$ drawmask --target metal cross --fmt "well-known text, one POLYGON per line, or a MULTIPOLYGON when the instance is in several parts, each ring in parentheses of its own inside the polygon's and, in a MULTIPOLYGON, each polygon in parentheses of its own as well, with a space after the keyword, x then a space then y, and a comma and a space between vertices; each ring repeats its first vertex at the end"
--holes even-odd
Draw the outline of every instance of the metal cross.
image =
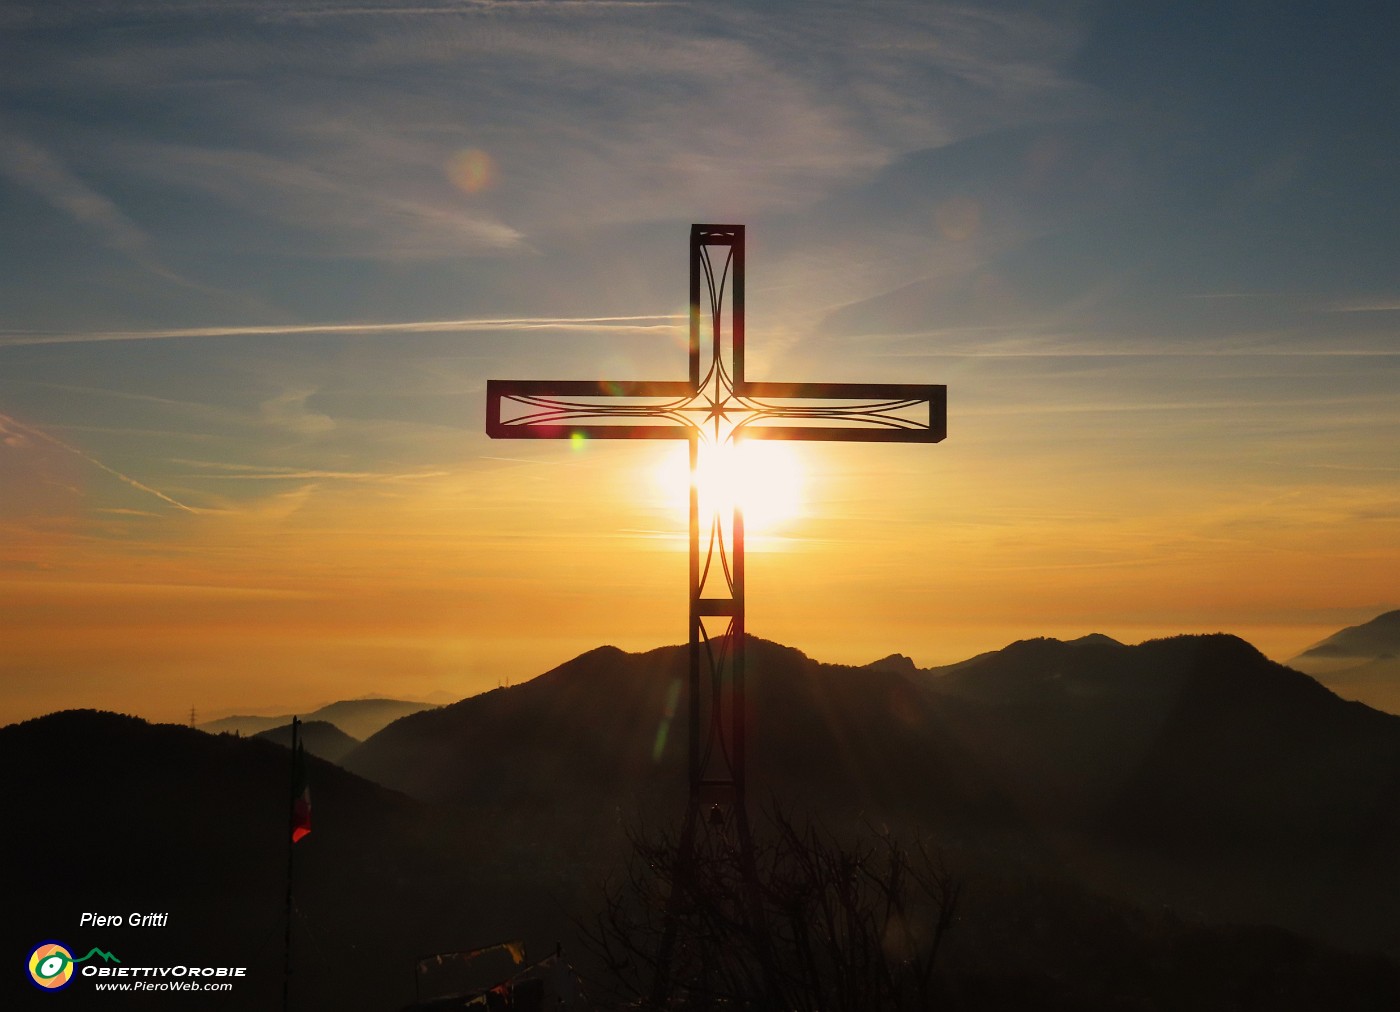
POLYGON ((945 385, 751 382, 744 377, 744 226, 695 224, 690 239, 689 379, 685 381, 487 381, 487 434, 493 438, 564 439, 687 439, 691 471, 689 571, 689 830, 703 806, 717 822, 736 818, 742 843, 748 836, 745 796, 745 576, 743 515, 736 501, 728 518, 717 508, 702 526, 697 469, 702 445, 721 449, 747 439, 940 442, 946 433, 946 389, 945 385), (729 293, 729 328, 724 327, 726 289, 729 293), (718 271, 712 250, 723 251, 718 271))
MULTIPOLYGON (((693 224, 690 239, 689 379, 685 381, 487 381, 487 432, 492 438, 571 439, 683 439, 689 442, 689 797, 652 993, 653 1006, 664 1007, 672 984, 672 961, 687 891, 693 887, 697 827, 705 826, 712 852, 737 853, 741 862, 746 920, 761 928, 763 915, 746 806, 744 523, 738 495, 727 517, 716 507, 702 526, 699 465, 702 446, 716 452, 749 439, 940 442, 946 434, 946 387, 940 385, 749 382, 744 375, 744 226, 693 224), (725 251, 717 272, 712 250, 725 251), (724 327, 726 290, 729 294, 728 328, 724 327)), ((759 957, 766 980, 776 981, 771 953, 764 943, 759 957)))

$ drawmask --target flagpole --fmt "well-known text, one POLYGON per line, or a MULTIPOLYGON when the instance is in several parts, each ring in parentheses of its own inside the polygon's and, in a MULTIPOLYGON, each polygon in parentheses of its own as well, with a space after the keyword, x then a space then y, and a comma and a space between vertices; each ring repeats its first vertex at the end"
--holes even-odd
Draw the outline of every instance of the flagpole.
POLYGON ((296 835, 297 771, 299 759, 299 718, 294 715, 292 723, 290 788, 288 798, 288 821, 286 837, 288 851, 285 905, 284 966, 282 1005, 283 1012, 289 1010, 289 992, 292 967, 291 961, 293 882, 293 871, 296 835))

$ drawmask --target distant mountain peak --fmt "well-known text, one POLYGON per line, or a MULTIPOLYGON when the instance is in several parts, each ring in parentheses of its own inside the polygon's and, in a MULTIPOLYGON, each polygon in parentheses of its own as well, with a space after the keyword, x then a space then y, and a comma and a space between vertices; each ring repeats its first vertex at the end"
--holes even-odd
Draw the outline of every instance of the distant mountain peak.
POLYGON ((628 653, 617 646, 610 644, 605 644, 586 651, 578 656, 575 660, 581 660, 585 658, 603 658, 619 656, 628 653))
POLYGON ((1026 650, 1045 649, 1053 649, 1061 647, 1079 647, 1090 646, 1123 647, 1124 644, 1102 633, 1090 633, 1071 640, 1063 640, 1053 637, 1035 637, 1014 641, 1006 649, 1022 649, 1026 650))
MULTIPOLYGON (((360 744, 359 740, 347 734, 332 722, 325 720, 308 720, 300 723, 300 740, 306 751, 330 762, 337 763, 354 748, 360 744)), ((253 737, 265 739, 288 748, 291 744, 291 722, 256 733, 253 737)))
POLYGON ((1307 649, 1294 660, 1309 658, 1345 658, 1372 659, 1395 655, 1400 649, 1400 610, 1393 610, 1382 614, 1367 622, 1345 628, 1307 649))
POLYGON ((1393 714, 1400 714, 1400 610, 1391 610, 1363 623, 1345 628, 1322 640, 1288 661, 1289 666, 1310 675, 1341 696, 1393 714))
POLYGON ((1277 667, 1247 641, 1228 633, 1182 635, 1146 641, 1136 646, 1127 646, 1101 634, 1092 634, 1069 642, 1047 637, 1019 640, 1004 648, 952 665, 928 671, 931 686, 944 693, 987 701, 1025 703, 1063 697, 1144 698, 1161 694, 1189 673, 1197 673, 1207 681, 1231 682, 1239 674, 1277 667))
POLYGON ((1101 646, 1122 647, 1124 644, 1107 635, 1096 632, 1068 641, 1068 645, 1075 646, 1101 646))
POLYGON ((1252 644, 1243 638, 1231 633, 1218 632, 1214 633, 1183 634, 1144 641, 1140 646, 1171 651, 1189 651, 1195 653, 1206 652, 1234 660, 1268 661, 1267 657, 1252 644))
MULTIPOLYGON (((374 697, 343 700, 327 704, 311 712, 303 712, 299 715, 304 725, 319 721, 328 722, 353 739, 364 740, 393 721, 408 714, 432 708, 432 704, 421 702, 374 697)), ((293 715, 289 713, 275 716, 236 715, 199 724, 199 729, 210 733, 233 732, 248 736, 289 725, 293 715)))
POLYGON ((913 674, 919 670, 912 658, 900 653, 893 653, 863 666, 868 669, 889 671, 900 674, 913 674))

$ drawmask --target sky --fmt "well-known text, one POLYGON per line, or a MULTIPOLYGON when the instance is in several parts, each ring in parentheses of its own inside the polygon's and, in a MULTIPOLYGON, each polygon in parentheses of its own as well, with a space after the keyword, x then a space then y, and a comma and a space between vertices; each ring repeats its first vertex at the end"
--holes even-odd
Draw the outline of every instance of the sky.
POLYGON ((748 544, 748 629, 831 662, 862 663, 899 651, 925 666, 952 662, 1024 637, 1235 632, 1282 661, 1333 631, 1400 605, 1400 66, 1393 57, 1400 7, 1386 3, 673 3, 528 0, 383 4, 368 0, 8 0, 0 17, 0 723, 79 705, 163 720, 300 709, 351 696, 451 699, 532 676, 604 642, 635 651, 686 640, 684 444, 490 441, 483 432, 486 379, 684 379, 688 229, 696 221, 747 225, 748 377, 776 381, 945 383, 949 438, 940 444, 780 446, 751 508, 780 502, 748 544))

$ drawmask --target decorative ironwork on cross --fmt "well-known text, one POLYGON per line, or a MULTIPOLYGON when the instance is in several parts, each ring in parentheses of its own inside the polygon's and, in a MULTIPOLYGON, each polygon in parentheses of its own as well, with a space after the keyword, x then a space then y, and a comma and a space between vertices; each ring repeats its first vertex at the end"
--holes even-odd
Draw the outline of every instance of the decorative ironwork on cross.
POLYGON ((729 517, 717 509, 703 526, 696 468, 703 447, 725 447, 747 439, 940 442, 946 433, 946 386, 923 384, 780 383, 747 381, 744 374, 744 226, 695 224, 690 239, 689 379, 685 381, 487 381, 487 433, 493 438, 550 439, 685 439, 690 448, 689 782, 691 818, 703 804, 732 808, 744 837, 748 836, 744 799, 746 748, 744 729, 744 528, 741 508, 735 504, 729 517), (724 251, 718 267, 712 250, 724 251))

